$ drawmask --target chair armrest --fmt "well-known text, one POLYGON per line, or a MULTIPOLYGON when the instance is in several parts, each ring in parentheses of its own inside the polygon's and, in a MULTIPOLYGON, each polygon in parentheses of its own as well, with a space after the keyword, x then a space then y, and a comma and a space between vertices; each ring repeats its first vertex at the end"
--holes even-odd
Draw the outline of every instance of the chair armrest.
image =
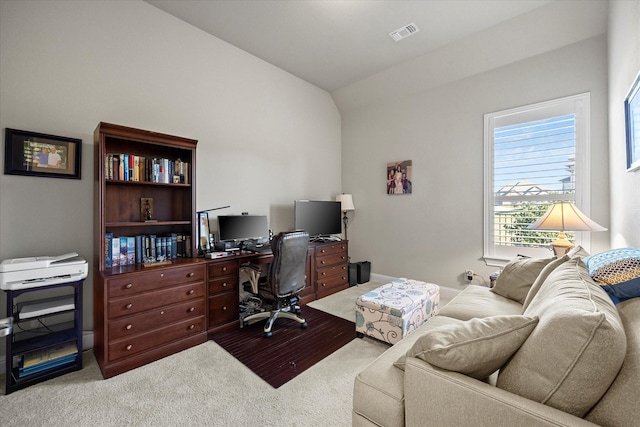
POLYGON ((439 369, 415 357, 407 357, 404 377, 405 397, 405 423, 406 427, 431 425, 446 426, 480 425, 545 426, 585 426, 595 427, 596 425, 578 417, 514 394, 460 373, 439 369))

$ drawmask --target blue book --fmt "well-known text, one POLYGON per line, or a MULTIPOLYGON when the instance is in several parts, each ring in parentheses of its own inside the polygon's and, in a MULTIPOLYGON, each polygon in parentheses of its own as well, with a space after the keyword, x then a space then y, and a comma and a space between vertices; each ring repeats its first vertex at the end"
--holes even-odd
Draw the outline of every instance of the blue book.
POLYGON ((135 254, 136 250, 135 243, 135 237, 133 236, 129 236, 131 237, 127 237, 127 265, 130 265, 135 264, 135 254))
POLYGON ((120 265, 120 238, 115 236, 112 240, 112 247, 111 251, 112 257, 112 267, 115 267, 120 265))
POLYGON ((127 258, 128 238, 126 237, 120 237, 120 261, 119 265, 127 265, 127 258))
POLYGON ((135 236, 135 263, 142 263, 143 261, 143 254, 144 236, 140 235, 136 235, 138 236, 135 236))
POLYGON ((105 268, 111 268, 112 266, 112 247, 113 233, 109 232, 108 231, 105 235, 105 268))

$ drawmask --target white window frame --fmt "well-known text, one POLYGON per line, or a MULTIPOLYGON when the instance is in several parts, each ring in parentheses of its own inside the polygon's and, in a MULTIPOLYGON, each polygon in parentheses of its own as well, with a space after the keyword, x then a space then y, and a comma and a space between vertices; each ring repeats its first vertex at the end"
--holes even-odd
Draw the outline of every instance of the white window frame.
MULTIPOLYGON (((495 201, 494 186, 494 129, 512 124, 523 123, 550 117, 568 114, 575 114, 576 137, 575 142, 575 198, 574 202, 579 209, 588 216, 590 215, 590 110, 590 93, 584 93, 548 101, 497 112, 485 114, 484 119, 484 162, 485 166, 484 177, 484 259, 487 265, 498 266, 503 266, 517 255, 525 255, 535 257, 549 257, 554 255, 546 248, 526 248, 494 245, 494 205, 495 201)), ((586 251, 590 251, 590 232, 575 232, 575 244, 583 247, 586 251)), ((542 200, 547 200, 550 196, 537 196, 542 200)))

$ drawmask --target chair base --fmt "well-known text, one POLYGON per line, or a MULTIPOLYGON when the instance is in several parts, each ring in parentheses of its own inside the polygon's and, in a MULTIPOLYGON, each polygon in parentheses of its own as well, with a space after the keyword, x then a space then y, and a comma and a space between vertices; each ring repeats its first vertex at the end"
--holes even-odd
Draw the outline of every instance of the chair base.
POLYGON ((263 330, 265 337, 269 337, 272 336, 272 328, 274 323, 277 318, 284 318, 293 320, 299 323, 302 329, 307 327, 306 320, 300 316, 300 306, 295 306, 293 307, 288 307, 284 309, 279 309, 252 314, 246 317, 242 321, 242 326, 246 326, 248 325, 264 319, 268 319, 263 330))

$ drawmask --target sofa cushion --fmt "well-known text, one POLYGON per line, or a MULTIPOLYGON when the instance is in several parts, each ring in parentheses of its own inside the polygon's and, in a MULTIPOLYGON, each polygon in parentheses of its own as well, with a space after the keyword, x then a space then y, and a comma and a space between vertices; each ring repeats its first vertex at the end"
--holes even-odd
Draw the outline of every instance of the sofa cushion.
POLYGON ((616 427, 624 427, 637 424, 640 419, 640 407, 637 403, 640 386, 640 298, 633 298, 620 303, 617 307, 624 326, 627 338, 627 352, 621 369, 616 379, 603 397, 585 418, 595 424, 616 427))
POLYGON ((551 272, 557 268, 557 267, 570 259, 570 254, 565 254, 564 256, 555 259, 546 265, 539 274, 531 286, 523 303, 523 312, 528 307, 530 303, 533 298, 537 293, 544 282, 551 272))
POLYGON ((615 304, 630 298, 640 297, 640 249, 634 248, 622 248, 603 252, 584 258, 585 263, 591 276, 596 282, 602 286, 615 304))
POLYGON ((492 292, 489 287, 474 285, 469 285, 449 302, 440 309, 439 315, 455 318, 461 320, 468 320, 472 318, 477 318, 490 317, 497 314, 514 315, 518 315, 522 314, 522 305, 515 301, 504 297, 492 292))
POLYGON ((626 349, 626 337, 618 312, 608 296, 591 278, 586 267, 579 257, 564 263, 551 272, 523 314, 529 317, 539 317, 539 323, 521 347, 501 370, 498 377, 497 386, 511 392, 581 417, 602 397, 615 378, 622 364, 626 349))
POLYGON ((404 372, 394 366, 394 362, 409 349, 418 338, 432 328, 453 323, 459 323, 459 320, 438 315, 432 318, 387 350, 358 374, 354 380, 353 409, 354 414, 370 421, 373 425, 390 426, 404 426, 404 372))
POLYGON ((502 296, 518 302, 522 304, 526 297, 530 288, 544 267, 555 259, 554 257, 548 258, 527 258, 519 257, 509 262, 504 268, 498 277, 492 291, 502 296))
POLYGON ((483 318, 476 318, 464 322, 451 324, 433 328, 419 338, 408 351, 395 362, 396 366, 404 370, 407 357, 416 357, 442 369, 459 372, 480 379, 484 379, 503 366, 527 338, 538 322, 538 318, 530 318, 519 315, 508 315, 483 318))

